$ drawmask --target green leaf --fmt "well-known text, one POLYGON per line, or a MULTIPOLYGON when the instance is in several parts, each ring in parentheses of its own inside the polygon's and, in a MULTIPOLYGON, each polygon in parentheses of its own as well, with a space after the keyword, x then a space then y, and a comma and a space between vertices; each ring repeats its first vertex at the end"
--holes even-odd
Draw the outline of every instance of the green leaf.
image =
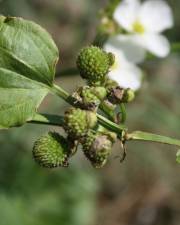
POLYGON ((161 143, 170 145, 179 146, 180 148, 180 140, 177 139, 164 136, 151 133, 140 131, 134 131, 134 132, 127 134, 126 135, 126 140, 133 140, 148 141, 161 143))
POLYGON ((36 112, 38 107, 48 92, 50 87, 52 86, 55 74, 55 67, 58 60, 58 49, 48 33, 38 25, 32 22, 21 19, 22 18, 6 17, 0 16, 0 128, 6 128, 15 126, 19 126, 32 119, 36 112))
POLYGON ((179 149, 176 155, 176 162, 180 164, 180 151, 179 149))

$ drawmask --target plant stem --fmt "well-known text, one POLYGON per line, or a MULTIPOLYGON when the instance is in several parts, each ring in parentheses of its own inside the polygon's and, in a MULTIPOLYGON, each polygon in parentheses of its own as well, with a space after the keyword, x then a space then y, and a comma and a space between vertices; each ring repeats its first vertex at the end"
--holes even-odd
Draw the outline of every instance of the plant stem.
POLYGON ((63 116, 52 115, 46 114, 37 114, 39 113, 35 114, 35 115, 32 120, 27 123, 41 124, 48 125, 59 126, 63 126, 64 122, 64 120, 63 116))
POLYGON ((164 136, 154 134, 146 132, 138 131, 134 131, 134 132, 127 134, 126 135, 125 140, 133 140, 148 141, 161 143, 170 145, 174 145, 180 147, 180 140, 179 140, 172 138, 164 136))
MULTIPOLYGON (((148 141, 160 143, 177 146, 180 147, 180 140, 160 135, 150 133, 146 132, 139 131, 135 131, 133 132, 128 134, 126 133, 124 138, 125 138, 126 141, 136 140, 137 141, 148 141)), ((56 126, 63 126, 64 122, 64 117, 62 116, 53 115, 43 114, 36 114, 32 120, 27 123, 42 124, 56 126)), ((120 139, 122 139, 122 132, 127 129, 121 125, 122 126, 117 126, 119 125, 115 124, 102 116, 98 114, 98 119, 99 123, 108 129, 109 129, 112 131, 117 133, 120 139)))
POLYGON ((122 103, 120 104, 121 118, 121 122, 124 123, 125 123, 127 117, 126 114, 126 109, 124 104, 122 103))
POLYGON ((69 93, 64 90, 64 89, 59 86, 55 84, 54 83, 53 87, 51 87, 50 91, 54 94, 63 99, 67 102, 72 105, 74 105, 74 102, 77 100, 75 99, 70 95, 69 94, 69 93))
POLYGON ((115 123, 111 121, 99 114, 97 114, 97 117, 100 124, 110 130, 117 133, 117 134, 121 134, 122 130, 123 131, 128 129, 123 125, 121 125, 115 124, 115 123))

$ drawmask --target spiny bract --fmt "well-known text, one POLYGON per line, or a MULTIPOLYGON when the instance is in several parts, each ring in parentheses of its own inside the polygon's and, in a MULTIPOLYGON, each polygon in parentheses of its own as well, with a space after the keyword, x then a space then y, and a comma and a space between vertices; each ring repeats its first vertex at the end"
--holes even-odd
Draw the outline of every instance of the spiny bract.
POLYGON ((112 66, 113 60, 113 55, 108 53, 107 53, 98 47, 92 46, 88 47, 86 47, 81 50, 78 56, 77 61, 77 66, 79 70, 80 74, 83 78, 88 80, 88 82, 90 85, 95 84, 99 85, 104 83, 105 79, 106 76, 109 71, 110 67, 112 66))
POLYGON ((76 139, 82 137, 87 133, 88 129, 95 127, 97 123, 97 118, 96 113, 91 111, 85 110, 83 110, 79 108, 70 108, 69 110, 65 112, 65 118, 64 116, 65 123, 64 127, 69 136, 76 139))
POLYGON ((66 167, 68 166, 68 162, 67 162, 69 154, 68 149, 68 144, 64 137, 60 136, 58 133, 52 132, 48 132, 48 133, 40 137, 35 143, 33 149, 33 156, 36 162, 43 167, 49 168, 60 167, 58 166, 66 167))

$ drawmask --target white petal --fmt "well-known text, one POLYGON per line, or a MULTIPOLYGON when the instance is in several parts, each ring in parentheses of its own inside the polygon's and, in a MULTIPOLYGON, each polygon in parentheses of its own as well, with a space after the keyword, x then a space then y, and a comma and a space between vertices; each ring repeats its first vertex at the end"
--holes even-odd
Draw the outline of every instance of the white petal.
POLYGON ((145 57, 145 50, 139 46, 139 45, 136 41, 136 39, 134 35, 117 35, 115 36, 110 38, 106 43, 106 45, 110 45, 112 46, 111 48, 123 51, 124 54, 126 58, 129 62, 135 63, 139 63, 143 61, 144 61, 145 57))
POLYGON ((132 64, 129 64, 129 65, 125 67, 121 66, 116 70, 111 71, 108 76, 113 80, 115 80, 121 87, 126 88, 130 88, 135 91, 139 89, 141 87, 142 81, 142 71, 136 66, 132 64))
POLYGON ((114 13, 114 18, 116 22, 126 30, 128 31, 132 31, 133 29, 133 24, 135 21, 138 13, 140 9, 140 1, 138 0, 123 0, 116 9, 114 13))
POLYGON ((115 47, 110 43, 109 42, 105 44, 104 49, 107 51, 112 52, 115 56, 115 65, 109 73, 108 75, 111 79, 116 81, 120 86, 126 88, 130 88, 134 90, 138 90, 141 86, 142 78, 142 72, 138 67, 131 63, 129 63, 125 57, 123 52, 115 47))
POLYGON ((128 62, 123 52, 119 49, 118 49, 113 45, 109 42, 108 42, 104 45, 104 49, 109 52, 112 52, 115 56, 115 65, 109 73, 108 76, 112 79, 116 81, 119 85, 125 88, 130 88, 134 90, 138 90, 141 86, 142 78, 142 73, 140 69, 136 66, 135 65, 128 62))
POLYGON ((141 13, 140 11, 139 19, 144 26, 147 31, 152 32, 160 32, 164 31, 164 30, 172 27, 173 25, 173 16, 172 11, 168 4, 164 1, 160 0, 150 0, 144 2, 141 8, 141 13))
POLYGON ((141 39, 141 42, 142 46, 148 50, 155 55, 159 57, 165 57, 169 54, 170 50, 170 46, 169 42, 165 36, 157 34, 146 34, 142 36, 139 36, 139 44, 141 39))
POLYGON ((115 59, 118 64, 121 64, 126 65, 128 63, 127 59, 126 59, 124 54, 122 50, 121 49, 116 47, 115 45, 108 41, 107 41, 103 47, 105 51, 113 53, 115 55, 115 59))

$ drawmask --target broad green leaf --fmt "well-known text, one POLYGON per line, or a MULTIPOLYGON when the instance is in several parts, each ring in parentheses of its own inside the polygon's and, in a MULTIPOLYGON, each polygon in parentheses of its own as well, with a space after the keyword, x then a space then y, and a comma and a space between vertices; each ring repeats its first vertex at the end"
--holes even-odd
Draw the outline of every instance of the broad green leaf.
POLYGON ((35 114, 38 107, 48 92, 48 88, 51 87, 54 79, 56 63, 58 59, 58 49, 48 33, 38 25, 32 22, 21 19, 22 18, 6 17, 0 16, 0 128, 5 128, 22 125, 27 121, 32 119, 35 114))
POLYGON ((180 150, 179 150, 176 155, 176 162, 180 164, 180 150))

